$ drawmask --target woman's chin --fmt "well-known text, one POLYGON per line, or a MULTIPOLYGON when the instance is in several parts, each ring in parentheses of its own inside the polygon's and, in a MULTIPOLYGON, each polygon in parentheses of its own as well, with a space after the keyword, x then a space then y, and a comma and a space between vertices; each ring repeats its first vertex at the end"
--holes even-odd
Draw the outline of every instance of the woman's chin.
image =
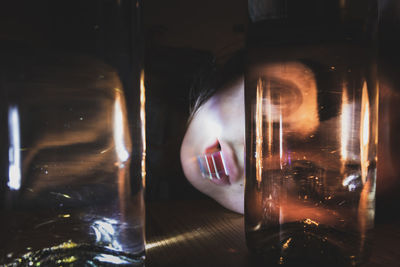
POLYGON ((228 197, 227 198, 223 198, 220 200, 217 199, 218 203, 230 210, 240 214, 244 214, 244 197, 242 193, 241 197, 237 195, 228 197))

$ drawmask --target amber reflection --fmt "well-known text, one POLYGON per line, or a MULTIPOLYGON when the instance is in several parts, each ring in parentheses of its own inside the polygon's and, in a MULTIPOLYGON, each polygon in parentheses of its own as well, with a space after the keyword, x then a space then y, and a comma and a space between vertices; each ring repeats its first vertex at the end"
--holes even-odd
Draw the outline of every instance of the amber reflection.
POLYGON ((114 111, 113 132, 115 147, 116 152, 119 166, 123 166, 123 163, 129 158, 130 154, 129 150, 131 146, 130 136, 128 132, 128 128, 126 119, 126 115, 125 102, 123 92, 119 88, 115 88, 115 98, 114 111))
POLYGON ((341 130, 341 158, 343 163, 345 163, 349 157, 348 152, 348 148, 349 144, 353 139, 351 128, 352 118, 351 120, 353 113, 354 115, 354 105, 351 105, 349 100, 348 93, 348 89, 346 84, 343 84, 342 100, 341 109, 341 126, 340 124, 341 130))
MULTIPOLYGON (((253 165, 257 188, 262 194, 256 193, 247 199, 256 206, 248 207, 249 223, 254 231, 272 225, 294 222, 310 223, 317 227, 321 224, 342 228, 349 227, 363 232, 370 227, 373 217, 375 172, 371 156, 374 154, 372 142, 376 141, 374 115, 370 112, 376 108, 371 106, 370 99, 376 97, 368 94, 376 89, 367 87, 366 79, 356 74, 348 74, 344 75, 341 85, 333 88, 317 88, 317 82, 313 71, 300 62, 283 62, 266 64, 253 70, 257 75, 256 99, 253 100, 254 115, 253 127, 255 139, 255 155, 253 165), (319 110, 325 108, 321 103, 328 103, 336 109, 328 118, 320 119, 319 110), (331 98, 326 102, 319 102, 318 89, 331 98), (336 103, 328 102, 337 99, 337 94, 342 94, 336 103), (357 216, 357 209, 361 214, 357 216), (255 214, 256 211, 263 214, 255 214)), ((338 67, 327 67, 327 71, 338 72, 343 71, 338 67)), ((375 98, 373 105, 377 104, 375 98)))
POLYGON ((117 173, 118 185, 119 206, 121 213, 122 219, 124 220, 126 216, 126 199, 129 193, 130 184, 129 183, 129 169, 125 167, 128 165, 128 167, 130 162, 131 146, 131 136, 129 133, 129 129, 127 121, 126 106, 125 99, 123 91, 118 88, 115 88, 114 118, 113 125, 114 125, 113 132, 115 147, 115 152, 117 156, 117 160, 116 164, 118 167, 117 173))
MULTIPOLYGON (((260 79, 257 83, 256 109, 256 116, 255 120, 256 130, 256 153, 255 157, 256 163, 256 173, 257 187, 259 187, 262 181, 263 163, 263 126, 263 88, 262 82, 260 79)), ((269 151, 271 151, 272 139, 272 134, 268 134, 268 141, 269 151)), ((268 95, 268 89, 267 92, 268 95)))
POLYGON ((361 171, 361 178, 364 185, 367 179, 369 163, 369 156, 370 128, 370 111, 369 113, 370 108, 368 91, 366 82, 364 82, 362 90, 361 107, 360 131, 360 149, 361 171))
POLYGON ((317 87, 315 77, 311 69, 299 62, 283 62, 281 63, 272 63, 261 67, 260 70, 262 77, 265 95, 264 102, 266 106, 264 110, 264 115, 266 118, 266 123, 282 121, 287 130, 294 131, 302 135, 307 135, 313 132, 319 124, 319 120, 317 102, 317 87))

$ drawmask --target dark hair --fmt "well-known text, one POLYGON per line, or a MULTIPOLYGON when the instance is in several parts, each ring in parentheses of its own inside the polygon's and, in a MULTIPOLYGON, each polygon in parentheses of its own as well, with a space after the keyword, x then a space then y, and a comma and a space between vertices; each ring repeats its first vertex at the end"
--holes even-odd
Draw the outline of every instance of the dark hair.
POLYGON ((203 66, 194 77, 193 82, 190 88, 189 100, 190 102, 190 114, 188 122, 189 123, 199 108, 213 95, 221 88, 230 82, 244 74, 244 50, 239 50, 232 55, 223 65, 217 65, 215 58, 203 66))
MULTIPOLYGON (((190 89, 190 113, 188 123, 189 123, 199 108, 222 87, 244 74, 244 50, 239 50, 223 64, 219 66, 216 63, 215 58, 200 69, 194 79, 190 89)), ((321 121, 329 119, 334 116, 339 112, 339 106, 332 103, 340 103, 337 99, 340 95, 334 93, 340 86, 341 76, 335 72, 331 71, 330 67, 324 65, 320 63, 304 59, 299 59, 299 61, 309 67, 315 75, 318 91, 318 103, 325 108, 323 109, 319 108, 318 111, 321 121)), ((356 80, 358 76, 355 74, 353 83, 356 85, 361 81, 356 80)))

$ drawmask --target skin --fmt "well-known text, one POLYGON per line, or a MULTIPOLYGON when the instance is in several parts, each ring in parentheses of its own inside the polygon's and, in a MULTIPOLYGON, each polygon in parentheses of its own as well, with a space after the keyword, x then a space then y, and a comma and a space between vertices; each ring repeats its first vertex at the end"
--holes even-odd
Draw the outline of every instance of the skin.
MULTIPOLYGON (((242 76, 227 84, 219 90, 198 109, 189 125, 181 146, 181 161, 184 173, 190 183, 200 191, 214 199, 223 206, 233 211, 244 214, 244 148, 245 144, 244 133, 245 126, 244 95, 244 80, 242 76), (211 179, 204 178, 201 173, 197 157, 218 150, 222 151, 230 175, 220 180, 215 178, 211 179)), ((287 62, 278 64, 271 64, 260 67, 260 71, 270 78, 286 83, 290 83, 299 91, 302 98, 294 110, 288 110, 286 116, 286 127, 305 137, 310 136, 320 123, 321 132, 337 128, 335 119, 323 121, 319 121, 317 109, 316 86, 314 74, 308 67, 298 62, 287 62)), ((301 155, 321 166, 326 166, 339 159, 332 154, 326 154, 310 153, 302 151, 301 155)), ((390 173, 399 173, 390 170, 395 168, 381 168, 377 193, 379 195, 388 188, 381 187, 382 181, 389 186, 395 184, 394 179, 390 179, 390 173)), ((388 139, 384 138, 380 145, 379 156, 385 159, 378 161, 386 164, 394 157, 389 157, 388 139)), ((288 101, 292 104, 296 102, 290 93, 286 96, 289 97, 288 101)), ((391 90, 384 90, 389 86, 383 86, 382 92, 391 92, 391 90)), ((384 132, 381 123, 380 132, 384 132)), ((272 115, 273 121, 278 117, 272 115)), ((384 95, 394 95, 385 93, 384 95)))
POLYGON ((244 134, 244 102, 243 77, 241 77, 227 84, 216 93, 196 111, 186 133, 181 148, 181 160, 185 176, 193 186, 203 193, 213 198, 223 206, 238 213, 243 213, 244 209, 244 134), (228 179, 221 181, 214 179, 210 180, 202 176, 197 160, 197 156, 219 149, 218 144, 223 153, 229 173, 228 179))
MULTIPOLYGON (((184 174, 192 185, 203 193, 213 198, 223 206, 238 213, 244 213, 244 143, 245 116, 244 107, 244 80, 242 76, 225 85, 198 109, 189 125, 181 147, 181 158, 184 174), (220 149, 224 156, 229 174, 228 179, 207 179, 202 176, 197 157, 220 149)), ((302 128, 305 134, 319 122, 316 113, 315 81, 312 72, 305 65, 295 62, 290 62, 283 64, 271 64, 263 67, 263 73, 274 79, 292 83, 298 88, 301 94, 306 97, 295 109, 306 118, 300 121, 306 121, 306 125, 300 124, 298 114, 291 121, 291 128, 302 128)), ((294 100, 289 93, 288 99, 292 104, 294 100)))

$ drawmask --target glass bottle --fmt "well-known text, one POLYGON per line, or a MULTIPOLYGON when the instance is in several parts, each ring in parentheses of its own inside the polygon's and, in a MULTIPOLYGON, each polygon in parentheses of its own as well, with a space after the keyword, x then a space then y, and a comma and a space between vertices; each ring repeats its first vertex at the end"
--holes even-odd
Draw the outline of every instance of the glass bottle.
POLYGON ((144 259, 144 201, 143 197, 145 180, 145 95, 143 65, 143 43, 141 29, 141 0, 117 0, 59 1, 39 0, 35 1, 9 1, 3 5, 0 16, 11 26, 1 29, 0 65, 1 113, 0 239, 0 265, 21 266, 110 266, 119 265, 142 266, 144 259))
POLYGON ((356 1, 334 0, 325 1, 265 0, 249 0, 249 11, 253 22, 249 27, 245 79, 246 145, 245 227, 247 244, 250 249, 260 255, 261 260, 273 264, 291 264, 319 266, 354 266, 364 261, 369 253, 371 233, 374 221, 376 169, 377 155, 378 91, 373 33, 375 4, 371 1, 356 1))

